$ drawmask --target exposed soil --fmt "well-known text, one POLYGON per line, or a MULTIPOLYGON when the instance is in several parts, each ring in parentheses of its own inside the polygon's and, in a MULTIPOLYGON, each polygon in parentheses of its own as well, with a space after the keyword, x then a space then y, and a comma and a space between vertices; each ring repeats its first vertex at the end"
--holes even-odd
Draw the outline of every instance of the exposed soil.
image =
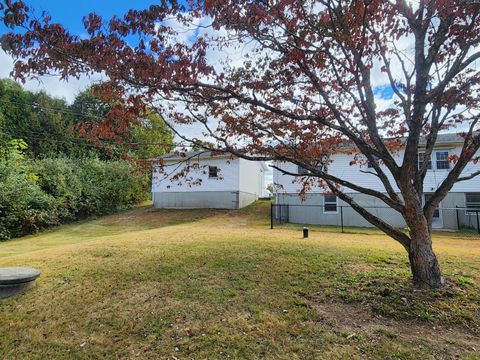
POLYGON ((392 319, 373 313, 368 307, 361 304, 348 304, 339 299, 317 299, 313 305, 321 319, 323 325, 335 333, 344 334, 348 337, 360 335, 370 338, 378 337, 379 333, 389 337, 419 346, 426 346, 436 349, 436 358, 443 359, 454 359, 461 358, 468 352, 475 354, 480 354, 480 337, 461 327, 447 327, 435 325, 425 322, 418 322, 392 319))

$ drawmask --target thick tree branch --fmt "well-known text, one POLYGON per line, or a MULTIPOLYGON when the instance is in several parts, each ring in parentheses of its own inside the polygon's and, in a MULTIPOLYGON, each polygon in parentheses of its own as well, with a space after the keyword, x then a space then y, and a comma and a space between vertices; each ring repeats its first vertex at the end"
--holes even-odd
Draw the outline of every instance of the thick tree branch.
POLYGON ((456 182, 467 181, 465 180, 470 180, 480 175, 480 171, 476 171, 469 175, 468 176, 460 177, 456 180, 456 182))

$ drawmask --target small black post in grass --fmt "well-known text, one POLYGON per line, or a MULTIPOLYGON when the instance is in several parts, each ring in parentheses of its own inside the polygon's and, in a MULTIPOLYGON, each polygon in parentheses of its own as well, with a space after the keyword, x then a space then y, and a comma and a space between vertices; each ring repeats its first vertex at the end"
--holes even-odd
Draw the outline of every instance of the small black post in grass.
POLYGON ((344 233, 344 227, 343 212, 343 206, 340 206, 341 220, 341 232, 344 233))
POLYGON ((457 227, 458 231, 460 228, 459 213, 458 205, 456 205, 456 213, 457 227))
POLYGON ((309 228, 307 227, 303 227, 303 238, 308 238, 309 234, 309 228))
POLYGON ((273 217, 274 205, 275 204, 271 203, 271 220, 270 218, 271 222, 271 229, 273 229, 273 217))

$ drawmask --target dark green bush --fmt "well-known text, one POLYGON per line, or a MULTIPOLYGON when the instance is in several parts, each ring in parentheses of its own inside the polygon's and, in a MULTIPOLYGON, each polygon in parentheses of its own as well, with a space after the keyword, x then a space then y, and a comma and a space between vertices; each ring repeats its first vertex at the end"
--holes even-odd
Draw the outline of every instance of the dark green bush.
POLYGON ((81 200, 82 188, 81 177, 77 174, 81 171, 75 163, 76 161, 65 158, 54 158, 52 159, 46 159, 38 160, 33 163, 34 172, 38 175, 38 183, 43 192, 52 196, 55 200, 55 205, 58 216, 61 222, 77 219, 79 204, 81 200))
POLYGON ((79 175, 82 188, 78 211, 82 217, 87 215, 94 214, 108 213, 117 209, 135 204, 145 199, 148 189, 149 178, 145 173, 137 172, 135 168, 130 162, 121 160, 113 161, 103 161, 96 159, 85 159, 79 162, 79 175))
POLYGON ((128 207, 145 199, 148 192, 148 175, 142 172, 136 171, 135 166, 130 162, 121 160, 111 161, 102 161, 98 159, 84 159, 52 158, 32 161, 17 157, 14 161, 0 158, 0 240, 31 233, 46 227, 90 216, 108 213, 119 209, 128 207))
POLYGON ((55 201, 53 197, 42 191, 37 182, 36 176, 32 173, 28 172, 29 167, 10 166, 4 161, 0 161, 0 240, 8 239, 20 235, 30 233, 47 226, 58 224, 58 218, 56 214, 55 201))

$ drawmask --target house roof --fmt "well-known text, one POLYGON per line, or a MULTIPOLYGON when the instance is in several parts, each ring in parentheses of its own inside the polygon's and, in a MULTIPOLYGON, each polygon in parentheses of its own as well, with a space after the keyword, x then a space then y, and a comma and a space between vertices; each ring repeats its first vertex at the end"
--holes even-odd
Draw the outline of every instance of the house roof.
POLYGON ((236 158, 236 156, 230 154, 225 152, 220 151, 216 151, 198 150, 200 151, 177 152, 172 152, 153 159, 153 161, 158 160, 166 160, 170 161, 179 160, 184 160, 194 158, 208 158, 229 157, 236 158))
MULTIPOLYGON (((463 144, 465 140, 464 138, 456 133, 446 133, 442 134, 438 134, 437 139, 434 146, 441 146, 459 144, 463 144)), ((337 149, 342 150, 346 150, 354 148, 353 143, 348 141, 342 145, 337 149)), ((400 138, 386 138, 383 140, 397 140, 404 144, 406 143, 408 137, 402 137, 400 138)), ((427 141, 425 136, 421 136, 419 142, 419 147, 425 146, 427 141)))
MULTIPOLYGON (((179 152, 172 152, 156 158, 151 159, 153 162, 161 160, 166 161, 184 161, 188 159, 198 159, 221 158, 237 158, 239 157, 224 151, 198 150, 197 151, 179 152)), ((437 136, 436 146, 459 144, 463 144, 464 138, 456 133, 444 133, 437 136)), ((426 138, 422 136, 419 143, 422 146, 426 145, 426 138)), ((352 148, 350 144, 346 143, 339 149, 345 149, 352 148)), ((269 169, 264 161, 258 161, 265 170, 269 169)), ((407 141, 405 136, 405 138, 398 139, 403 142, 407 141)))
MULTIPOLYGON (((444 134, 438 134, 436 144, 437 145, 459 144, 464 144, 462 143, 466 140, 465 139, 456 133, 448 133, 444 134)), ((425 145, 427 140, 423 136, 420 140, 420 145, 425 145)))
MULTIPOLYGON (((198 151, 178 152, 174 152, 166 154, 157 158, 151 159, 153 162, 161 160, 166 161, 185 161, 189 159, 196 160, 202 159, 221 158, 228 158, 235 159, 239 157, 224 151, 218 151, 200 150, 198 151)), ((265 161, 254 161, 259 163, 265 171, 268 167, 265 161)))

